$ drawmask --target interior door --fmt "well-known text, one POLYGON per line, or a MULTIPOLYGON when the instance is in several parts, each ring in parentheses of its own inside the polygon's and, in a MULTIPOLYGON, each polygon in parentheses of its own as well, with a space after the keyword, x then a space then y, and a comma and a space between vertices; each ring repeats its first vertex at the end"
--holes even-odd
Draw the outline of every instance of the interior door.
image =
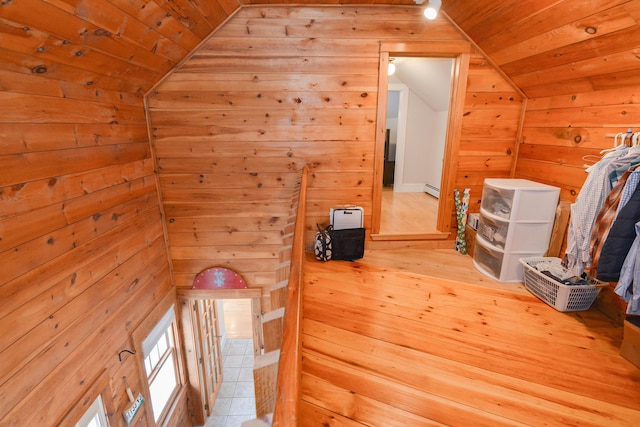
POLYGON ((195 323, 198 336, 198 346, 200 371, 203 387, 203 398, 207 415, 211 415, 216 397, 222 381, 222 361, 220 344, 219 321, 215 300, 194 300, 195 323))

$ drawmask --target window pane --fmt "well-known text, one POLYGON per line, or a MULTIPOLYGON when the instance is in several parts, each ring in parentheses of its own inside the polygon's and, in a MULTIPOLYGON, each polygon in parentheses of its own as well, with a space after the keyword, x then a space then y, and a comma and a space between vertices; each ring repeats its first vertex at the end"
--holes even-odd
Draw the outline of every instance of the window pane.
POLYGON ((157 346, 158 352, 160 356, 160 357, 164 354, 167 349, 167 333, 165 333, 160 339, 157 346))
POLYGON ((151 364, 150 357, 146 357, 144 361, 145 363, 145 367, 147 376, 149 376, 151 373, 153 369, 153 367, 151 364))
POLYGON ((171 399, 175 397, 176 392, 180 385, 177 374, 178 368, 173 336, 175 325, 175 316, 173 307, 171 307, 143 341, 142 344, 145 367, 149 384, 149 400, 156 423, 160 420, 167 406, 171 404, 171 399))
POLYGON ((157 422, 163 410, 177 386, 175 364, 173 352, 171 352, 160 368, 158 372, 150 386, 151 401, 153 409, 155 421, 157 422))
POLYGON ((157 346, 157 344, 151 351, 150 355, 149 353, 150 364, 153 370, 155 368, 160 358, 158 353, 157 346))
POLYGON ((87 410, 83 416, 76 425, 76 427, 108 427, 107 421, 104 412, 104 407, 102 403, 102 399, 100 394, 87 410))

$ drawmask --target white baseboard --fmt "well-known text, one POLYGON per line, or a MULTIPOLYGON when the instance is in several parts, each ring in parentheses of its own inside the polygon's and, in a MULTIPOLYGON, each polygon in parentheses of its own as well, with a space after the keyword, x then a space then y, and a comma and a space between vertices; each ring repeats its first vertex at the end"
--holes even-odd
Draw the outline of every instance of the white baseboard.
POLYGON ((424 185, 426 185, 421 183, 418 183, 414 184, 394 184, 394 192, 423 192, 424 190, 424 185))

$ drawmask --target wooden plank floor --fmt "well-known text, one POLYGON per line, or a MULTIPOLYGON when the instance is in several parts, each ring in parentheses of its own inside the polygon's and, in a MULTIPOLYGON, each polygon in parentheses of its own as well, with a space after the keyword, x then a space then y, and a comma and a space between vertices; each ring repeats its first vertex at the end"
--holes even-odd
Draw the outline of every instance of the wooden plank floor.
POLYGON ((389 188, 383 188, 382 194, 380 232, 382 234, 397 234, 438 233, 436 227, 438 208, 438 199, 424 192, 395 192, 389 188))
POLYGON ((423 266, 421 274, 376 264, 385 257, 369 252, 362 261, 354 263, 336 261, 321 263, 310 257, 305 267, 303 335, 302 422, 302 426, 519 426, 640 426, 640 370, 617 354, 623 331, 596 310, 570 314, 557 312, 515 284, 475 283, 471 275, 465 282, 426 275, 428 268, 423 266))

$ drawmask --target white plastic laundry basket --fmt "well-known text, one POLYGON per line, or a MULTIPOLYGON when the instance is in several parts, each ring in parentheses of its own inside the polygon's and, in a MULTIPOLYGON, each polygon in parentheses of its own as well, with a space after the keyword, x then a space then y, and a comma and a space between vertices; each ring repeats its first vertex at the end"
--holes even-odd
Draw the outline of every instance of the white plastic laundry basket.
POLYGON ((563 312, 570 311, 581 311, 588 310, 599 293, 601 288, 608 284, 592 278, 588 278, 588 285, 565 285, 543 274, 536 269, 536 265, 541 262, 551 262, 561 267, 561 259, 550 257, 535 257, 533 258, 521 258, 519 262, 523 265, 524 279, 525 287, 532 293, 545 302, 559 311, 563 312))

